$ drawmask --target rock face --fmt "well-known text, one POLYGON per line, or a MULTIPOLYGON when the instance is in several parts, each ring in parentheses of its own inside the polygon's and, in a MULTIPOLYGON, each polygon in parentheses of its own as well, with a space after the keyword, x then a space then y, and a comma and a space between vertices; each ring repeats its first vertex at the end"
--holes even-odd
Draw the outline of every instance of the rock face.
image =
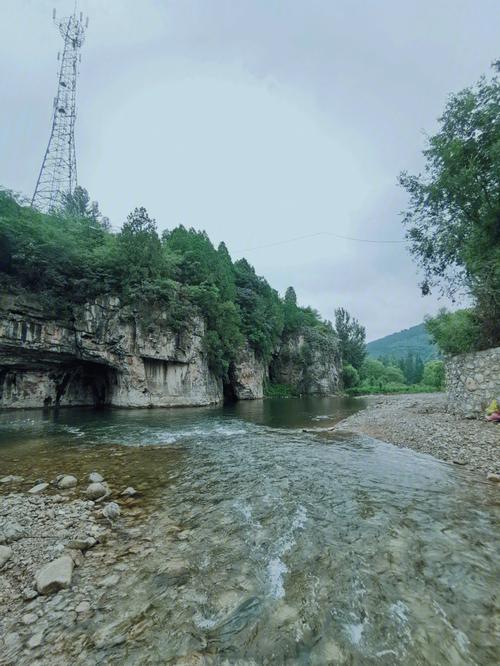
POLYGON ((205 405, 219 402, 222 398, 222 384, 210 371, 203 349, 204 321, 198 317, 193 319, 187 332, 179 334, 169 328, 161 311, 148 313, 147 322, 133 308, 122 306, 116 297, 104 297, 74 309, 63 317, 49 310, 35 297, 20 298, 5 294, 0 296, 0 407, 38 407, 82 405, 111 405, 131 407, 205 405))
POLYGON ((246 345, 237 361, 230 369, 230 382, 234 398, 241 400, 248 400, 262 398, 264 394, 264 382, 268 375, 268 368, 256 355, 253 349, 246 345))
POLYGON ((285 339, 274 357, 270 367, 270 377, 273 382, 290 386, 297 392, 301 394, 331 395, 338 393, 340 388, 341 362, 336 339, 334 335, 315 328, 307 328, 302 331, 285 339))
POLYGON ((500 399, 500 347, 473 353, 463 354, 447 358, 445 362, 446 388, 448 395, 448 411, 470 417, 482 415, 487 405, 494 399, 500 399))

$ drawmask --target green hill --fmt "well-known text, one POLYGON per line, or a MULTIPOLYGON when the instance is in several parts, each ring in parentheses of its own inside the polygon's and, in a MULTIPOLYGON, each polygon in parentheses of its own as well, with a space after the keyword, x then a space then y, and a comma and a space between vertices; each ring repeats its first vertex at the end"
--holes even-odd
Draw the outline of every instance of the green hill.
POLYGON ((424 362, 428 360, 438 358, 439 354, 437 348, 432 342, 423 323, 396 333, 394 333, 374 341, 367 343, 367 352, 372 358, 387 357, 399 359, 404 357, 410 352, 421 357, 424 362))

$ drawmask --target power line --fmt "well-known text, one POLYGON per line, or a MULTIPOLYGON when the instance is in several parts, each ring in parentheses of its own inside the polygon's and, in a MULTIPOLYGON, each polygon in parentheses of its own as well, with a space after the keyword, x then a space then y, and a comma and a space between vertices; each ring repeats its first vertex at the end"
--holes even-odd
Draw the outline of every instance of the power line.
POLYGON ((391 240, 369 239, 365 239, 341 235, 330 232, 323 231, 282 240, 271 243, 238 250, 236 252, 245 252, 272 247, 297 241, 320 236, 327 236, 339 239, 365 243, 386 244, 403 244, 407 242, 406 240, 391 240))

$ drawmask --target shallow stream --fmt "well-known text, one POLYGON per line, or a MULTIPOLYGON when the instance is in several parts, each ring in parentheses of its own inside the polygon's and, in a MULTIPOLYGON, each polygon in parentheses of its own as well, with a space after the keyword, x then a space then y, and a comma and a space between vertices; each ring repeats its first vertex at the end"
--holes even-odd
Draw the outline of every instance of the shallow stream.
POLYGON ((0 475, 19 474, 26 477, 26 484, 64 472, 82 477, 90 471, 99 471, 116 487, 131 485, 142 490, 153 516, 147 527, 153 549, 111 592, 107 607, 87 621, 85 629, 97 646, 96 663, 137 664, 474 664, 485 666, 498 663, 498 490, 478 475, 423 455, 358 435, 304 432, 302 428, 325 428, 364 406, 361 400, 306 398, 257 401, 207 409, 110 411, 62 410, 57 414, 31 411, 0 413, 0 475))

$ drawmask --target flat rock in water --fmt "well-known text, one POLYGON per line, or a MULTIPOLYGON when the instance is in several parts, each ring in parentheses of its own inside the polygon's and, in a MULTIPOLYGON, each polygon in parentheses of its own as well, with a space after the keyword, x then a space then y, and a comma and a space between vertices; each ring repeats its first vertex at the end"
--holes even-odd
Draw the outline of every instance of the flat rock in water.
POLYGON ((49 484, 45 482, 43 482, 38 484, 31 488, 28 492, 31 494, 38 494, 42 492, 48 488, 49 484))
POLYGON ((4 565, 10 558, 12 554, 12 549, 6 546, 0 545, 0 570, 4 565))
POLYGON ((71 583, 74 564, 72 558, 68 555, 64 555, 44 566, 36 575, 35 579, 38 592, 42 594, 50 594, 59 590, 70 587, 71 583))
POLYGON ((23 477, 14 475, 10 475, 3 477, 0 479, 0 483, 8 483, 19 482, 23 481, 23 477))
POLYGON ((106 487, 101 483, 95 482, 97 483, 91 483, 87 488, 85 492, 89 499, 97 499, 102 497, 106 495, 107 491, 106 487))
POLYGON ((63 489, 68 489, 76 486, 77 484, 77 479, 75 476, 71 475, 64 475, 63 477, 58 480, 57 484, 58 488, 63 489))
POLYGON ((91 472, 89 475, 88 479, 90 483, 101 483, 104 481, 104 477, 98 473, 96 472, 91 472))

